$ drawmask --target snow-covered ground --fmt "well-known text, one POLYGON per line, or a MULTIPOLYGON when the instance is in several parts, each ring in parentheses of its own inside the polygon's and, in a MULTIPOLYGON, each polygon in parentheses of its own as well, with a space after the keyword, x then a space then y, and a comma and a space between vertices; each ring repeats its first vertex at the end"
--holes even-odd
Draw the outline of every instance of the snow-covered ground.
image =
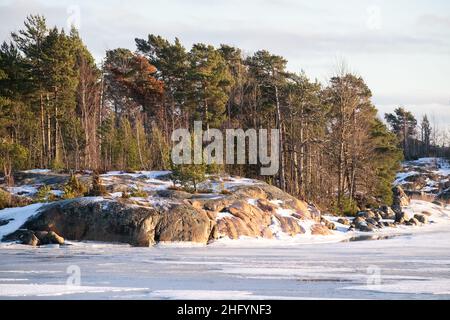
POLYGON ((402 171, 397 174, 394 185, 399 185, 408 191, 417 192, 421 192, 424 194, 435 195, 449 187, 450 169, 450 163, 447 159, 439 158, 434 158, 421 158, 417 160, 409 161, 404 162, 402 171))

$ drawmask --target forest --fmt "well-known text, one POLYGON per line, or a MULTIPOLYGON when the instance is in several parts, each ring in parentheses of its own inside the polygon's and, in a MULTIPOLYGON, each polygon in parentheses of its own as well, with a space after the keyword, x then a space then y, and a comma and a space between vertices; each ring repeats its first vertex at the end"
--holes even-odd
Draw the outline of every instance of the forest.
POLYGON ((276 176, 260 176, 260 165, 225 165, 221 170, 232 175, 262 179, 299 198, 337 212, 353 212, 360 206, 392 202, 391 184, 402 160, 431 155, 448 156, 448 148, 425 115, 420 124, 406 108, 400 107, 381 120, 373 103, 371 90, 360 76, 347 71, 345 66, 340 66, 326 84, 308 78, 304 72, 294 73, 287 70, 287 60, 263 49, 247 56, 238 48, 226 45, 214 46, 199 42, 186 49, 179 39, 170 40, 151 34, 145 39, 135 39, 136 51, 120 48, 107 51, 102 61, 95 61, 75 27, 68 31, 48 26, 43 16, 29 15, 20 31, 11 33, 11 40, 2 43, 0 50, 0 162, 3 177, 7 184, 14 185, 14 172, 24 169, 49 168, 56 171, 75 172, 82 170, 106 171, 111 170, 133 171, 170 169, 171 133, 178 128, 192 129, 194 121, 202 121, 206 128, 280 129, 280 170, 276 176))

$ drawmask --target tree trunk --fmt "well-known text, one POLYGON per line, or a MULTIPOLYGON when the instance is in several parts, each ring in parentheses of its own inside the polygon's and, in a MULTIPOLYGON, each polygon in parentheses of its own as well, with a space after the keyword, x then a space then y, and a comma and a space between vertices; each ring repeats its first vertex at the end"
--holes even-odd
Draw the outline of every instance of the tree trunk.
POLYGON ((279 131, 279 162, 280 166, 279 173, 279 188, 284 191, 286 187, 285 182, 285 172, 284 149, 283 128, 282 124, 281 113, 278 88, 275 84, 274 89, 275 87, 276 109, 276 127, 279 131))

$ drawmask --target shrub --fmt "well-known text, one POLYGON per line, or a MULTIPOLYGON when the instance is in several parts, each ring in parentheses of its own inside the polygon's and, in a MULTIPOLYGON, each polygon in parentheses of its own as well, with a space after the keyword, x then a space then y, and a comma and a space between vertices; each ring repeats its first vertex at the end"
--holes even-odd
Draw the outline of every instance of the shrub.
POLYGON ((174 184, 177 183, 181 184, 186 191, 191 192, 198 192, 198 184, 206 179, 206 174, 207 164, 189 164, 187 165, 172 165, 172 177, 174 184))
POLYGON ((78 178, 74 175, 72 173, 69 180, 65 185, 63 189, 64 191, 63 199, 70 199, 80 197, 84 195, 87 191, 87 189, 85 185, 80 182, 78 178))
POLYGON ((87 194, 85 195, 90 196, 103 196, 107 194, 106 188, 105 187, 101 182, 100 175, 97 173, 99 172, 94 171, 92 177, 92 184, 91 188, 87 194))
POLYGON ((36 195, 36 199, 34 199, 38 202, 53 201, 55 201, 56 197, 52 192, 51 194, 51 190, 50 186, 45 185, 45 186, 40 187, 36 195))
POLYGON ((11 194, 8 192, 2 189, 0 189, 0 210, 6 208, 10 207, 11 205, 11 194))
POLYGON ((348 197, 343 197, 341 201, 341 208, 338 208, 337 204, 336 202, 333 206, 333 210, 339 215, 348 216, 355 216, 356 214, 359 210, 357 204, 355 200, 348 197))
POLYGON ((4 190, 0 188, 0 210, 7 208, 20 207, 26 206, 30 204, 31 204, 31 200, 29 198, 25 197, 15 196, 4 190))
POLYGON ((131 197, 130 193, 126 191, 122 191, 122 195, 121 198, 124 199, 129 199, 131 197))
POLYGON ((138 197, 144 198, 148 197, 148 194, 140 188, 138 187, 139 188, 135 188, 130 192, 130 196, 132 197, 136 197, 140 198, 138 197))
POLYGON ((206 166, 206 173, 210 175, 214 175, 217 176, 223 173, 224 171, 224 166, 220 164, 214 162, 206 166))

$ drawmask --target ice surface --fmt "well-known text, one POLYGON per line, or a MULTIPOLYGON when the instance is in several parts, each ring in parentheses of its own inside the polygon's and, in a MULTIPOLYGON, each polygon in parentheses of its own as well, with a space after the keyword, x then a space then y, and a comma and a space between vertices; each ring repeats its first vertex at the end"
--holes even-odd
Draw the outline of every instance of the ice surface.
POLYGON ((130 288, 108 287, 80 286, 68 285, 35 284, 0 284, 0 297, 18 297, 31 296, 29 295, 40 297, 56 296, 89 293, 120 292, 118 291, 141 291, 146 289, 138 288, 130 288))
MULTIPOLYGON (((23 298, 54 299, 337 299, 450 299, 450 206, 444 207, 423 201, 413 200, 405 210, 410 216, 419 213, 428 214, 431 224, 418 227, 400 226, 396 228, 384 228, 372 233, 346 232, 347 227, 337 223, 337 217, 326 217, 338 227, 331 236, 313 236, 310 232, 312 221, 298 221, 307 233, 291 237, 281 232, 278 219, 274 218, 271 227, 276 237, 272 239, 242 237, 238 240, 222 239, 209 245, 201 245, 193 243, 162 243, 150 248, 137 248, 125 245, 89 242, 67 242, 67 246, 45 246, 36 248, 10 243, 0 243, 0 298, 10 299, 23 298), (70 266, 80 267, 82 286, 66 286, 70 274, 66 272, 70 266), (359 241, 371 236, 384 240, 372 241, 359 241)), ((28 218, 37 213, 41 203, 22 208, 0 210, 0 220, 15 219, 0 227, 0 236, 18 229, 28 218)), ((131 175, 141 176, 156 187, 170 183, 157 178, 165 172, 142 172, 131 175)), ((251 179, 234 178, 222 183, 227 188, 254 183, 251 179)), ((156 206, 167 204, 153 197, 137 199, 156 206)), ((431 159, 418 159, 417 164, 433 166, 437 162, 431 159)), ((276 212, 283 216, 292 216, 292 211, 279 208, 276 212)), ((437 170, 442 173, 448 170, 444 162, 439 162, 437 170)), ((105 179, 114 175, 129 175, 119 172, 106 174, 105 179)), ((230 213, 222 212, 217 219, 230 217, 230 213)), ((85 199, 85 201, 99 201, 105 199, 99 197, 85 199)), ((256 205, 256 199, 248 199, 249 204, 256 205)))

